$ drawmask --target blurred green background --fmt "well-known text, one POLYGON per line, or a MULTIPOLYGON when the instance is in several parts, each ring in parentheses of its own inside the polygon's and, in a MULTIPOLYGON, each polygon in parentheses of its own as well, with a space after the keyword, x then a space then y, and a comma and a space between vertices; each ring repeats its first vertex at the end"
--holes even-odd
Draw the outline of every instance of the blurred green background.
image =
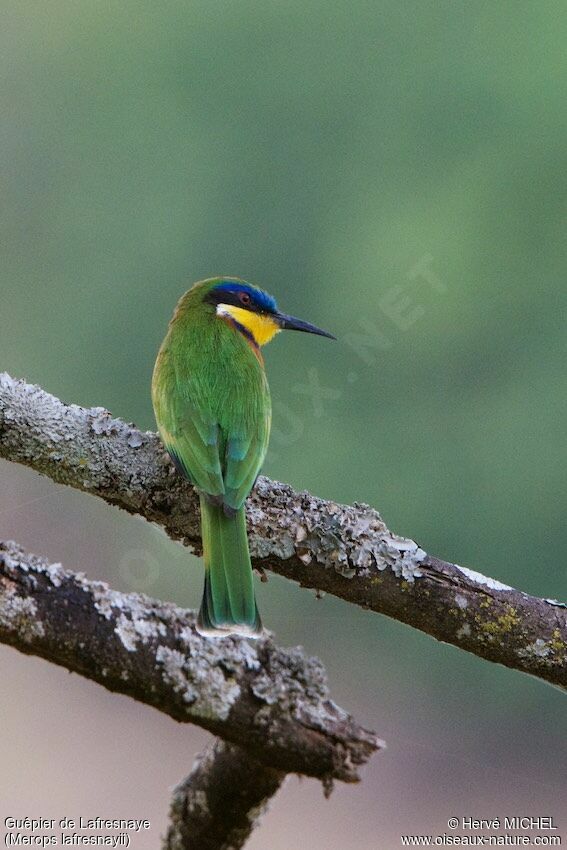
MULTIPOLYGON (((451 2, 187 0, 109 2, 4 0, 0 28, 2 299, 0 369, 35 382, 67 401, 103 406, 145 428, 154 428, 149 389, 152 363, 177 298, 195 279, 225 273, 250 279, 275 295, 281 308, 335 332, 339 342, 283 334, 265 353, 275 405, 274 432, 265 473, 337 501, 362 500, 377 506, 391 527, 433 552, 544 597, 567 597, 565 506, 567 498, 566 441, 567 10, 563 2, 451 2)), ((395 848, 401 833, 446 831, 447 816, 553 815, 565 818, 567 739, 565 696, 537 681, 488 664, 402 626, 273 577, 258 589, 263 617, 282 644, 302 644, 327 664, 334 698, 388 740, 389 750, 374 759, 359 788, 340 788, 326 803, 316 782, 289 780, 249 847, 289 850, 308 840, 312 850, 395 848)), ((151 817, 154 829, 134 850, 155 847, 165 826, 169 790, 187 771, 207 736, 45 664, 3 648, 0 805, 11 815, 151 817)), ((154 528, 22 469, 1 463, 0 535, 113 584, 195 606, 200 596, 202 566, 154 528)))

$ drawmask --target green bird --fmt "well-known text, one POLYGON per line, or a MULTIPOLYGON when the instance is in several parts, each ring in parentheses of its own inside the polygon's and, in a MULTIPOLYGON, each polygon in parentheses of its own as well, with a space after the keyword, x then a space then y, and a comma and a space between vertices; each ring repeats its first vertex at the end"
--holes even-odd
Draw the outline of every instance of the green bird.
POLYGON ((205 567, 205 585, 198 621, 199 633, 211 636, 234 634, 257 636, 263 631, 256 603, 246 529, 245 501, 257 478, 267 451, 271 421, 271 399, 260 348, 283 329, 302 331, 332 338, 330 334, 306 322, 279 312, 274 298, 257 287, 237 278, 218 277, 197 283, 182 296, 177 305, 157 357, 152 380, 152 399, 160 436, 178 471, 194 484, 200 494, 201 528, 205 567))

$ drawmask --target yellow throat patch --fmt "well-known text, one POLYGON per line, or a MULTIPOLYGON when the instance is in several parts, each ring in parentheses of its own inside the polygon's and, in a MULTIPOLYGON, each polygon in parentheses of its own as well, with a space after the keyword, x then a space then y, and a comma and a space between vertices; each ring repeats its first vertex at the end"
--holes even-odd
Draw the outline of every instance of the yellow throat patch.
POLYGON ((269 342, 281 329, 279 325, 267 314, 256 313, 233 305, 223 304, 217 304, 217 315, 231 318, 247 329, 253 337, 258 346, 262 346, 269 342))

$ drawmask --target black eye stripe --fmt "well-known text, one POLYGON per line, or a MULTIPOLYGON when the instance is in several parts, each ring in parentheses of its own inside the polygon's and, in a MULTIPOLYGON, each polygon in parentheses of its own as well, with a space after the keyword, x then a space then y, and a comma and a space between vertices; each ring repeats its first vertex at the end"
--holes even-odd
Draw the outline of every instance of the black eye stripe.
POLYGON ((204 299, 208 303, 215 305, 223 303, 239 307, 245 308, 252 312, 263 312, 265 308, 255 302, 248 293, 224 291, 212 289, 204 299), (248 300, 244 301, 241 297, 243 295, 247 296, 248 300))

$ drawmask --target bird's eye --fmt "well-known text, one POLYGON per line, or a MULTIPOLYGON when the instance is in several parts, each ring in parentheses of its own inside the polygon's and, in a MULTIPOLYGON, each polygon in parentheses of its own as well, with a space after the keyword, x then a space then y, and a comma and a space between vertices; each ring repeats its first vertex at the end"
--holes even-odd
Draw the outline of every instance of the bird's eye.
POLYGON ((238 296, 241 303, 245 305, 250 305, 251 301, 251 297, 248 293, 242 292, 240 292, 238 296))

